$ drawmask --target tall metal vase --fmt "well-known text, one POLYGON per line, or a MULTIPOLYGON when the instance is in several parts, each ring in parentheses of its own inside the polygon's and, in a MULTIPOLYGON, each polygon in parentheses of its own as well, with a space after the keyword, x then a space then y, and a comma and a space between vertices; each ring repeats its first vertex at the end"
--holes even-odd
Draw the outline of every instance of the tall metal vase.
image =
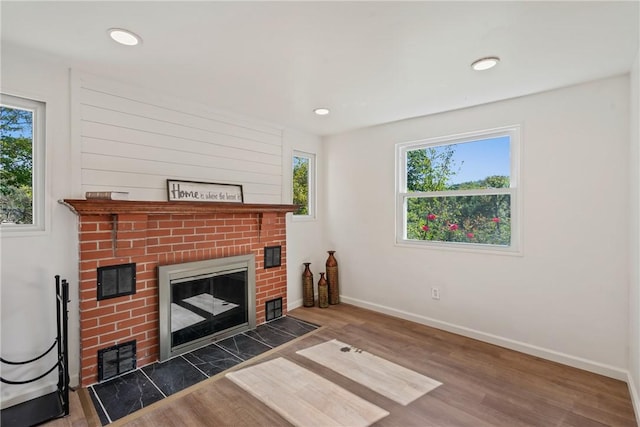
POLYGON ((302 275, 303 291, 303 307, 314 307, 314 288, 313 275, 309 267, 310 263, 308 262, 303 263, 305 267, 304 271, 302 275))
POLYGON ((329 306, 328 285, 326 280, 324 276, 326 273, 320 273, 320 278, 318 284, 318 306, 321 308, 326 308, 329 306))
POLYGON ((329 304, 335 305, 340 303, 339 279, 338 276, 338 263, 334 255, 335 251, 331 250, 327 252, 329 255, 326 264, 326 270, 329 292, 329 304))

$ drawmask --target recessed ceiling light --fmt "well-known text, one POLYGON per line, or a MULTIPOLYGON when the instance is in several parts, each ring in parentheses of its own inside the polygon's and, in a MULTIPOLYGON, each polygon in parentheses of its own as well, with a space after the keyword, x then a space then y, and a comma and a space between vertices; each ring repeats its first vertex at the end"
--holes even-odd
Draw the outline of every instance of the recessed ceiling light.
POLYGON ((108 32, 110 37, 115 41, 121 44, 128 46, 134 46, 140 44, 142 40, 139 36, 132 32, 124 29, 114 28, 108 29, 108 32))
POLYGON ((328 115, 330 112, 330 110, 326 108, 317 108, 312 111, 317 115, 328 115))
POLYGON ((494 67, 499 63, 500 59, 497 57, 485 57, 487 58, 482 58, 475 61, 471 64, 471 66, 474 70, 478 71, 482 71, 487 70, 494 67))

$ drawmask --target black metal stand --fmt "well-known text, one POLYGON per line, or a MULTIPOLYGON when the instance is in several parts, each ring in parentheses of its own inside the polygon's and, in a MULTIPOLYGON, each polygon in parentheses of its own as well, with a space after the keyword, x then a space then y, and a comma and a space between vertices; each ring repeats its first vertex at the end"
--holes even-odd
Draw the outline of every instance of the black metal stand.
POLYGON ((58 358, 56 363, 46 372, 32 379, 21 381, 8 380, 0 377, 2 383, 13 385, 27 384, 41 379, 58 367, 58 376, 57 391, 11 407, 0 411, 1 419, 0 425, 13 427, 32 426, 57 418, 69 415, 69 383, 68 360, 68 313, 69 291, 66 279, 60 280, 60 275, 55 275, 56 289, 57 336, 50 348, 39 356, 29 360, 20 362, 9 361, 0 357, 0 362, 11 365, 22 365, 34 362, 44 357, 57 347, 58 358))

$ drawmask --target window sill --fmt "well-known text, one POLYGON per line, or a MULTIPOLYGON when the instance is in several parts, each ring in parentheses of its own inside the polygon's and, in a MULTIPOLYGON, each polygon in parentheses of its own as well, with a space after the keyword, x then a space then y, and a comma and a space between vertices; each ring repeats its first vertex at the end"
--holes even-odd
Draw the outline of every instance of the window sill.
POLYGON ((413 242, 406 240, 396 241, 395 246, 418 249, 459 252, 463 252, 479 254, 496 255, 517 256, 522 257, 523 253, 521 249, 510 247, 505 247, 489 245, 481 245, 438 242, 430 242, 428 243, 420 241, 413 242))
POLYGON ((292 215, 292 221, 295 222, 312 222, 317 220, 317 218, 316 216, 306 215, 292 215))
POLYGON ((0 236, 4 238, 21 237, 35 237, 40 236, 46 234, 46 230, 43 226, 35 225, 24 225, 6 224, 2 224, 0 227, 0 236))

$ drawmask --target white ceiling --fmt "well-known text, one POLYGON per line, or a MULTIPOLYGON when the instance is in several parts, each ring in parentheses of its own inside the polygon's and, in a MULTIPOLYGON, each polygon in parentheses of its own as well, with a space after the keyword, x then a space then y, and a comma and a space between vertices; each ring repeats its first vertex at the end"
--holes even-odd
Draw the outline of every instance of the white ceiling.
POLYGON ((639 49, 639 2, 522 2, 204 2, 119 2, 1 1, 1 43, 61 55, 70 66, 102 76, 156 90, 224 110, 321 135, 500 100, 628 72, 639 49), (133 48, 117 45, 106 36, 109 27, 126 28, 143 36, 143 45, 133 48), (503 58, 499 66, 482 74, 469 69, 471 61, 490 54, 503 58), (331 114, 322 118, 311 113, 313 108, 321 106, 331 108, 331 114))

